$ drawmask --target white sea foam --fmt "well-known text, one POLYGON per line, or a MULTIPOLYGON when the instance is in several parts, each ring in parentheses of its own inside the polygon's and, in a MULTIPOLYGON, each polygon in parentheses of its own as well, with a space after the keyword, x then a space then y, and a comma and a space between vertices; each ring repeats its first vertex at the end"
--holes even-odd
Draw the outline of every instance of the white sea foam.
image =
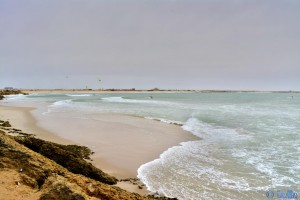
POLYGON ((66 94, 67 96, 74 97, 88 97, 93 95, 90 94, 66 94))
POLYGON ((68 100, 63 100, 57 101, 48 106, 48 107, 47 111, 42 113, 43 115, 47 115, 51 113, 64 113, 68 111, 68 109, 72 107, 73 105, 73 101, 70 99, 66 99, 68 100))
MULTIPOLYGON (((201 121, 194 117, 190 117, 182 127, 183 129, 192 133, 201 138, 205 138, 205 140, 187 142, 183 143, 179 146, 172 147, 159 156, 160 158, 141 166, 138 170, 138 176, 145 184, 150 191, 159 193, 168 197, 176 197, 180 199, 238 199, 240 191, 251 192, 266 190, 271 186, 264 184, 264 180, 258 181, 255 186, 242 176, 231 173, 231 171, 222 171, 223 162, 214 156, 218 147, 218 142, 223 141, 228 142, 248 139, 252 133, 245 134, 245 130, 232 129, 220 126, 215 126, 201 121), (217 188, 221 191, 229 191, 219 194, 210 192, 213 188, 217 188), (211 183, 208 185, 199 185, 199 183, 211 183)), ((247 153, 243 152, 235 157, 242 157, 247 156, 247 153)), ((255 199, 250 197, 246 193, 244 198, 255 199)))
POLYGON ((147 117, 143 117, 146 119, 154 120, 159 121, 165 123, 179 125, 181 126, 185 124, 184 123, 179 121, 174 120, 170 120, 162 118, 147 117))
MULTIPOLYGON (((270 187, 274 188, 283 187, 289 187, 292 185, 296 185, 300 183, 299 178, 299 165, 297 161, 291 158, 297 158, 297 152, 284 153, 286 150, 278 146, 270 144, 265 142, 265 148, 258 151, 254 150, 248 149, 242 149, 232 148, 232 156, 236 158, 249 167, 256 169, 260 177, 264 177, 272 181, 270 187), (289 165, 282 165, 282 163, 289 163, 289 165)), ((294 148, 291 144, 289 148, 294 148)), ((259 146, 255 148, 260 148, 259 146)))
POLYGON ((102 100, 107 102, 122 103, 130 103, 135 104, 133 103, 142 104, 148 104, 165 105, 176 105, 176 103, 172 102, 165 101, 149 100, 144 100, 132 99, 128 99, 121 97, 106 97, 102 98, 102 100))
POLYGON ((188 131, 197 136, 201 138, 204 138, 217 139, 218 141, 223 140, 231 140, 234 138, 235 140, 239 140, 248 139, 250 136, 250 132, 246 131, 242 129, 236 129, 228 128, 221 126, 214 126, 204 122, 194 117, 190 117, 182 127, 184 130, 188 131))
POLYGON ((150 191, 155 192, 168 197, 174 197, 185 200, 186 199, 237 199, 239 193, 250 191, 266 190, 268 186, 258 184, 255 186, 251 185, 243 176, 239 176, 220 170, 220 167, 224 165, 222 161, 214 157, 212 153, 215 147, 202 141, 182 142, 181 145, 170 148, 162 154, 161 153, 160 158, 140 166, 138 170, 138 176, 145 184, 150 191), (210 191, 216 188, 221 191, 227 191, 229 192, 214 193, 210 191))
POLYGON ((63 100, 54 102, 51 106, 50 104, 51 107, 60 106, 70 106, 73 101, 70 99, 66 99, 68 100, 63 100))
POLYGON ((4 95, 5 99, 3 100, 7 101, 11 101, 14 100, 18 101, 19 100, 23 100, 27 98, 27 96, 22 94, 17 94, 15 95, 4 95))

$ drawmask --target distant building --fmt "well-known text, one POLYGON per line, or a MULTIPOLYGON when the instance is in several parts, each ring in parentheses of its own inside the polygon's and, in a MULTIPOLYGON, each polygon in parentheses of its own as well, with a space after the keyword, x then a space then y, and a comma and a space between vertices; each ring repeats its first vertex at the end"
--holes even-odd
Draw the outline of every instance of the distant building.
POLYGON ((7 91, 13 91, 16 90, 12 87, 5 87, 4 90, 7 91))

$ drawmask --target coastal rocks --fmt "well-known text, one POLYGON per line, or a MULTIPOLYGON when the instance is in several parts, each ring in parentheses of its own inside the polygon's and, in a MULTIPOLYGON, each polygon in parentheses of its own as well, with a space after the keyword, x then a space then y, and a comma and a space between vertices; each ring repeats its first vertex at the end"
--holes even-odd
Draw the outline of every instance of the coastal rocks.
MULTIPOLYGON (((143 189, 145 186, 141 180, 137 178, 124 178, 126 179, 121 179, 118 181, 123 182, 128 182, 134 185, 138 185, 137 186, 139 189, 143 189)), ((165 197, 157 192, 153 192, 149 194, 148 195, 147 197, 151 199, 168 200, 177 200, 177 198, 173 198, 165 197)))
POLYGON ((70 200, 85 200, 84 196, 80 194, 75 192, 69 187, 66 184, 62 183, 57 183, 53 185, 48 190, 48 191, 42 194, 40 198, 40 200, 55 200, 59 199, 70 200))
POLYGON ((2 100, 6 97, 3 95, 15 95, 19 94, 28 95, 28 93, 25 93, 19 90, 14 90, 10 91, 6 90, 0 90, 0 100, 2 100))
POLYGON ((62 145, 46 141, 32 137, 13 137, 18 143, 22 144, 27 147, 34 151, 39 153, 48 158, 54 161, 69 170, 69 171, 77 174, 81 174, 85 176, 104 183, 112 185, 118 183, 116 178, 105 173, 83 159, 89 159, 89 156, 93 153, 86 147, 74 145, 62 145))
POLYGON ((131 199, 142 200, 153 199, 149 197, 144 197, 137 194, 128 192, 120 188, 102 183, 78 174, 73 174, 53 161, 29 149, 13 140, 13 137, 8 136, 0 129, 0 190, 2 186, 6 188, 14 188, 13 198, 12 195, 7 189, 5 194, 1 193, 1 199, 23 199, 22 192, 26 187, 29 196, 36 196, 30 199, 41 199, 45 200, 52 199, 69 199, 80 200, 85 199, 90 200, 101 199, 122 200, 131 199), (20 188, 20 193, 15 192, 16 187, 20 188))
POLYGON ((0 101, 1 99, 1 95, 4 99, 4 96, 2 95, 15 95, 19 94, 28 95, 28 93, 25 93, 19 90, 0 90, 0 101))
POLYGON ((10 123, 8 121, 4 121, 6 122, 3 122, 0 126, 5 127, 11 127, 10 123))
POLYGON ((25 174, 21 173, 20 172, 21 182, 21 183, 35 189, 38 189, 38 186, 37 181, 25 174))
POLYGON ((59 147, 65 150, 73 153, 81 158, 91 160, 90 158, 90 154, 91 155, 95 153, 91 151, 88 147, 75 145, 65 145, 55 144, 59 147))
POLYGON ((3 95, 15 95, 19 94, 28 95, 28 93, 25 93, 19 90, 8 91, 6 90, 0 90, 0 100, 2 100, 6 97, 3 95))
POLYGON ((12 169, 0 169, 0 199, 3 200, 13 200, 20 199, 35 200, 39 199, 39 197, 41 193, 35 189, 32 188, 23 184, 21 180, 18 172, 12 169))
POLYGON ((162 197, 158 195, 149 195, 147 196, 153 199, 166 200, 179 200, 176 198, 162 197))
POLYGON ((23 132, 19 129, 12 128, 12 131, 19 132, 23 132))
POLYGON ((143 182, 139 181, 141 180, 137 178, 124 178, 126 179, 121 179, 118 181, 123 182, 128 182, 134 185, 138 185, 136 186, 140 189, 143 189, 145 185, 144 186, 143 182))
POLYGON ((37 168, 34 162, 31 161, 33 160, 32 155, 31 155, 27 152, 19 148, 16 148, 15 144, 8 138, 5 138, 5 137, 4 133, 0 131, 0 169, 1 171, 5 169, 15 169, 15 171, 19 172, 20 179, 20 183, 31 187, 32 188, 38 188, 38 181, 45 173, 45 171, 41 168, 37 168), (21 168, 22 170, 19 169, 21 168))
POLYGON ((1 130, 7 133, 7 134, 11 134, 12 133, 18 135, 19 135, 20 131, 21 130, 11 128, 11 124, 7 121, 4 121, 0 120, 0 130, 1 130))
POLYGON ((30 136, 34 136, 34 134, 30 134, 22 132, 22 130, 18 129, 12 128, 10 123, 8 121, 4 121, 0 120, 0 130, 4 131, 7 135, 14 136, 20 136, 22 137, 27 136, 25 137, 30 136))

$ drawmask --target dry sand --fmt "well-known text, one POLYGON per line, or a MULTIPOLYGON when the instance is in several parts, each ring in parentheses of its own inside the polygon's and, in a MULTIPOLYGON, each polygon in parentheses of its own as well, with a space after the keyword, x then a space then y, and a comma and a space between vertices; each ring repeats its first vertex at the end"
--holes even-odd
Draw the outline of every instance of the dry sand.
MULTIPOLYGON (((196 137, 185 131, 178 126, 138 117, 115 114, 100 114, 94 117, 98 120, 90 120, 71 118, 65 118, 63 115, 47 116, 40 114, 41 110, 31 107, 16 107, 4 106, 0 106, 0 119, 5 120, 9 120, 12 125, 16 128, 21 129, 25 132, 36 134, 39 138, 59 143, 68 144, 74 143, 84 145, 90 147, 95 153, 92 157, 95 166, 112 175, 120 179, 136 177, 138 168, 143 164, 158 158, 160 154, 169 148, 185 141, 197 140, 196 137)), ((138 192, 142 194, 146 193, 146 190, 140 190, 135 186, 125 183, 120 183, 117 185, 130 191, 138 192)))

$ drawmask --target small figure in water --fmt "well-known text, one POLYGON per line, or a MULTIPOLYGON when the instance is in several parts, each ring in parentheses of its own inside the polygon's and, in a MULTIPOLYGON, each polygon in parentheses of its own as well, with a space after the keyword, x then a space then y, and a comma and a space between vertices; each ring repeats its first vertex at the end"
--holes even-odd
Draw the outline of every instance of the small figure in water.
POLYGON ((153 99, 152 95, 151 97, 150 95, 150 99, 153 99))

